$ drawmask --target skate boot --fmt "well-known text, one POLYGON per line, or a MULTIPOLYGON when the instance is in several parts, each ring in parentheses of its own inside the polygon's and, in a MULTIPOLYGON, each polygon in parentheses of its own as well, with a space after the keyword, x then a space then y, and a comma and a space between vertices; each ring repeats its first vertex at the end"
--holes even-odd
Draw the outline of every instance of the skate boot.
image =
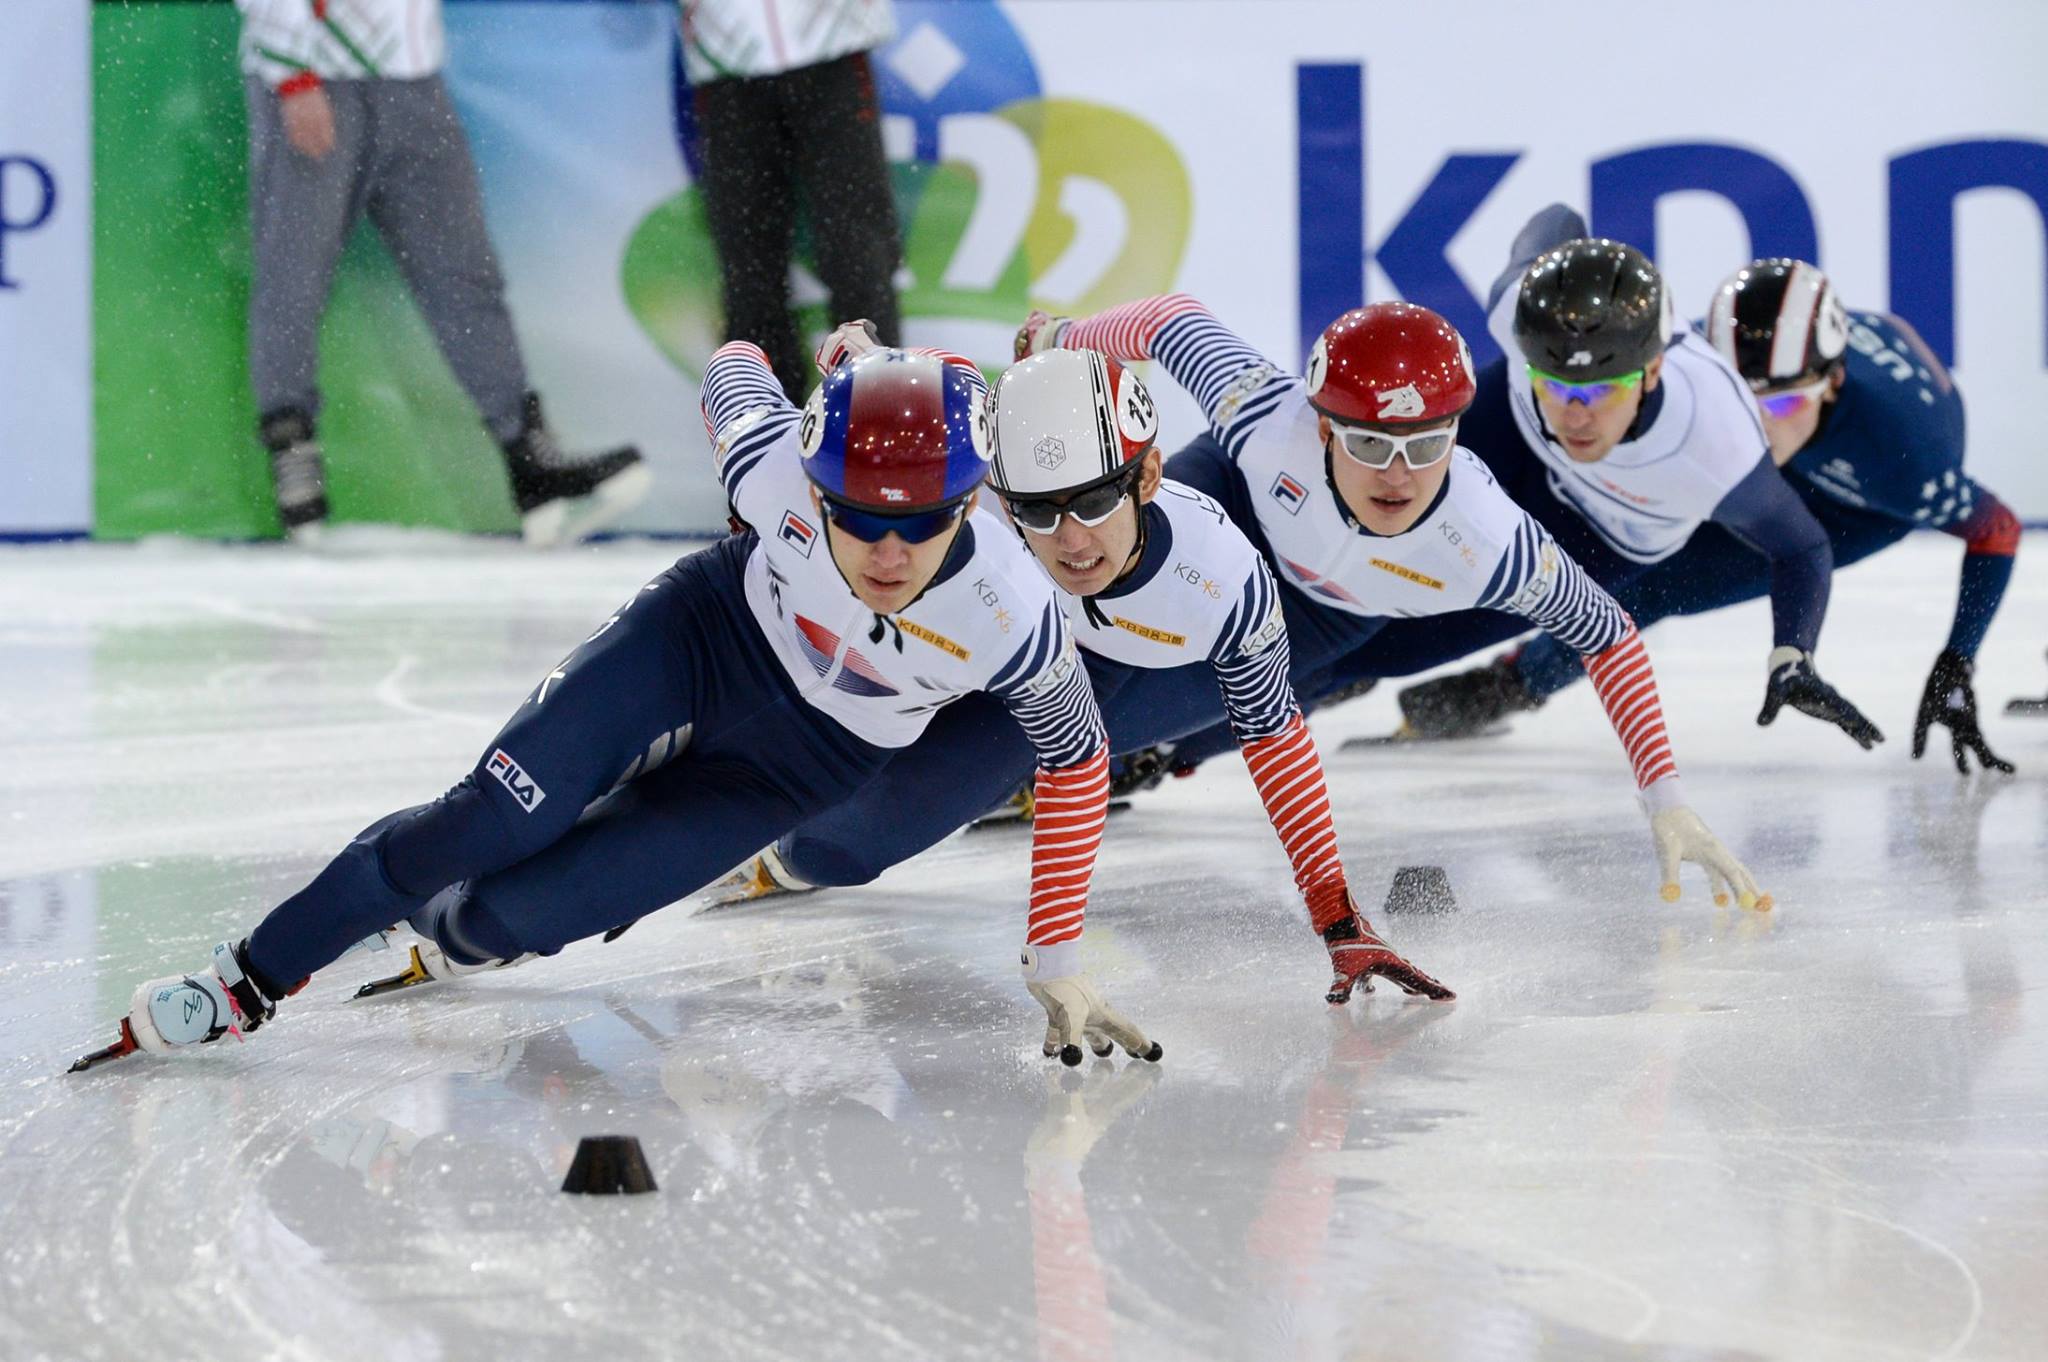
POLYGON ((593 455, 576 457, 564 452, 545 423, 538 395, 530 392, 525 395, 522 430, 518 436, 502 445, 526 543, 539 548, 574 542, 619 519, 644 497, 653 480, 637 449, 629 445, 593 455))
POLYGON ((712 887, 710 907, 727 907, 768 897, 813 892, 816 888, 793 873, 778 855, 774 846, 770 845, 754 858, 737 868, 712 887))
POLYGON ((125 1024, 137 1047, 152 1053, 167 1053, 176 1048, 209 1043, 231 1034, 238 1038, 257 1029, 275 1014, 275 1002, 264 995, 248 974, 245 940, 239 944, 224 942, 216 945, 209 967, 191 974, 149 981, 136 989, 125 1024))
POLYGON ((264 416, 259 425, 260 438, 268 450, 276 505, 287 536, 296 543, 316 542, 328 512, 322 455, 310 416, 299 408, 281 408, 264 416))
POLYGON ((1110 795, 1112 799, 1123 799, 1133 794, 1156 788, 1170 774, 1180 774, 1172 758, 1173 744, 1163 744, 1140 749, 1112 758, 1110 770, 1110 795))
POLYGON ((1515 667, 1513 655, 1506 655, 1482 667, 1406 687, 1397 695, 1408 737, 1426 740, 1447 740, 1475 736, 1511 714, 1539 709, 1544 701, 1530 693, 1515 667))

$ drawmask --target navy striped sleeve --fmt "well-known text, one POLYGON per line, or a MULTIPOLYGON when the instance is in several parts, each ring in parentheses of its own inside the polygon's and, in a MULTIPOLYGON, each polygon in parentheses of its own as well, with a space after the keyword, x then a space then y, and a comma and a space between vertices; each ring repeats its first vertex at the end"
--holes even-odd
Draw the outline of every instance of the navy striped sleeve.
POLYGON ((1263 559, 1256 561, 1210 656, 1233 732, 1242 743, 1285 732, 1299 708, 1290 682, 1291 651, 1277 590, 1263 559))
POLYGON ((752 343, 736 341, 720 347, 707 367, 701 391, 701 407, 706 427, 714 442, 714 468, 731 500, 738 502, 738 488, 769 448, 796 424, 800 412, 785 396, 763 352, 752 343))
POLYGON ((1588 655, 1604 651, 1625 637, 1632 625, 1624 609, 1571 559, 1533 519, 1524 514, 1513 539, 1476 606, 1520 615, 1578 653, 1588 655))
POLYGON ((1081 664, 1063 613, 1049 601, 1033 634, 997 672, 986 688, 1010 709, 1037 753, 1040 768, 1053 771, 1088 763, 1106 743, 1105 730, 1085 668, 1081 664))
POLYGON ((1153 354, 1174 378, 1200 405, 1220 441, 1234 458, 1250 431, 1277 408, 1297 379, 1278 368, 1204 309, 1186 311, 1163 324, 1153 343, 1153 354))

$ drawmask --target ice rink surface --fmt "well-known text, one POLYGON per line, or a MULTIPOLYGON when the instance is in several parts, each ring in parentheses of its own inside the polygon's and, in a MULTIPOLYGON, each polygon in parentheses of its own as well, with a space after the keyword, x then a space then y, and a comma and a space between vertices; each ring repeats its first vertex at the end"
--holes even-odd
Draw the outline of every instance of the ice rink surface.
POLYGON ((248 1043, 64 1076, 69 1060, 106 1042, 137 981, 199 966, 375 816, 452 784, 535 679, 684 546, 628 542, 561 556, 421 539, 358 554, 161 545, 0 550, 0 1358, 979 1359, 1847 1360, 2048 1358, 2048 931, 2042 924, 2048 722, 2001 715, 2008 696, 2047 691, 2048 541, 2031 535, 1977 677, 1989 738, 2020 775, 1957 779, 1945 751, 1909 761, 1910 716, 1952 610, 1959 545, 1926 535, 1838 576, 1820 667, 1891 739, 1872 755, 1803 716, 1756 728, 1769 626, 1761 605, 1662 626, 1648 635, 1691 800, 1778 898, 1769 915, 1714 908, 1697 878, 1665 906, 1619 748, 1584 686, 1495 739, 1448 747, 1337 751, 1339 740, 1392 726, 1391 687, 1318 719, 1348 867, 1384 933, 1461 995, 1433 1006, 1386 989, 1339 1012, 1320 1000, 1326 971, 1251 785, 1235 759, 1165 786, 1110 822, 1087 937, 1090 965, 1110 996, 1165 1045, 1165 1062, 1061 1069, 1036 1053, 1043 1019, 1015 976, 1028 843, 1020 832, 969 833, 866 888, 697 917, 686 906, 509 974, 361 1003, 347 996, 396 955, 348 956, 248 1043), (580 1135, 638 1135, 662 1187, 653 1197, 582 1200, 555 1190, 580 1135), (1462 908, 1428 919, 1377 910, 1396 866, 1445 866, 1462 908))

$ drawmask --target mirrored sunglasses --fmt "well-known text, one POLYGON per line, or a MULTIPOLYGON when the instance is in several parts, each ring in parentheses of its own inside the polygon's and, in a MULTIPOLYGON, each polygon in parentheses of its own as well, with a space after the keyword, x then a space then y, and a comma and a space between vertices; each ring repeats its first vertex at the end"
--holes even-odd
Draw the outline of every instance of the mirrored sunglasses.
POLYGON ((1337 425, 1332 427, 1346 455, 1355 462, 1375 470, 1386 470, 1398 454, 1412 471, 1432 466, 1447 457, 1456 444, 1457 422, 1453 421, 1450 425, 1404 435, 1397 435, 1375 430, 1337 425))
POLYGON ((1092 528, 1106 522, 1131 494, 1140 465, 1134 463, 1129 472, 1113 480, 1060 499, 1003 497, 1004 504, 1014 522, 1021 527, 1036 534, 1049 535, 1055 532, 1063 515, 1072 517, 1079 525, 1092 528))
POLYGON ((824 516, 844 532, 865 543, 876 543, 892 532, 908 544, 924 543, 940 535, 960 520, 965 510, 965 502, 936 510, 906 515, 890 515, 858 508, 826 498, 821 498, 824 516))
POLYGON ((1643 381, 1645 371, 1640 369, 1600 380, 1581 382, 1543 371, 1532 365, 1527 368, 1533 384, 1561 405, 1576 402, 1590 408, 1599 408, 1614 404, 1643 381))
POLYGON ((1765 416, 1775 420, 1783 420, 1796 414, 1810 402, 1817 402, 1828 388, 1830 380, 1825 375, 1815 381, 1794 387, 1756 394, 1756 399, 1765 416))

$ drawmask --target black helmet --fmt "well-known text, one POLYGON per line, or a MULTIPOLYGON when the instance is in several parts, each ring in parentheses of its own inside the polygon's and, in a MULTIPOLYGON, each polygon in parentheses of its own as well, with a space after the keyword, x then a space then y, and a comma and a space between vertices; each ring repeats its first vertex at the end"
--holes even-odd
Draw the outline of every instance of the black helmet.
POLYGON ((1513 319, 1513 336, 1526 361, 1538 369, 1572 379, 1599 380, 1642 369, 1663 350, 1670 331, 1664 281, 1649 259, 1633 247, 1603 238, 1584 238, 1565 243, 1537 258, 1524 273, 1513 319))
POLYGON ((1816 266, 1790 258, 1759 259, 1728 277, 1717 290, 1707 320, 1707 340, 1759 391, 1827 370, 1840 359, 1847 345, 1847 314, 1828 277, 1816 266))

